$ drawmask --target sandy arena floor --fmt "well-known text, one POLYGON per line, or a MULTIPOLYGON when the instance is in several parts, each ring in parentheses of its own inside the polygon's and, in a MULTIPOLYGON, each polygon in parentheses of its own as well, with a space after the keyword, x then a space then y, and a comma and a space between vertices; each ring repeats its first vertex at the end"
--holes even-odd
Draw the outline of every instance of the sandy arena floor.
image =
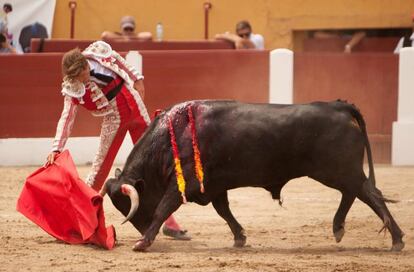
MULTIPOLYGON (((20 214, 15 209, 16 202, 26 176, 36 169, 34 167, 16 168, 4 167, 0 169, 0 185, 2 189, 0 196, 0 271, 207 271, 393 271, 414 271, 414 167, 395 167, 376 165, 377 185, 386 196, 401 200, 400 203, 388 205, 394 217, 405 233, 405 249, 399 253, 390 252, 391 240, 389 233, 385 236, 377 233, 383 224, 372 210, 358 200, 354 204, 347 218, 346 233, 341 243, 337 244, 334 240, 331 229, 333 217, 339 204, 340 197, 339 193, 307 178, 292 181, 282 190, 283 208, 278 205, 264 189, 246 188, 230 191, 229 196, 233 213, 246 230, 248 238, 246 248, 238 249, 232 247, 233 239, 230 231, 224 220, 219 217, 211 205, 204 207, 191 203, 182 206, 176 214, 177 219, 194 236, 191 241, 174 241, 160 234, 148 252, 138 253, 130 250, 140 234, 129 224, 120 225, 123 218, 115 209, 107 196, 104 203, 108 225, 113 223, 117 231, 118 245, 113 251, 103 250, 91 245, 69 245, 58 241, 44 232, 20 214)), ((89 167, 82 166, 78 169, 82 177, 86 176, 89 167)))

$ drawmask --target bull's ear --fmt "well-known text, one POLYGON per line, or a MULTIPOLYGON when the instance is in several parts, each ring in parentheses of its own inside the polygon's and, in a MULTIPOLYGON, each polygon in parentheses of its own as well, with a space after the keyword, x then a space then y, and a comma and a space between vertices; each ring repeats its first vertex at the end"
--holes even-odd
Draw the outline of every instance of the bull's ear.
POLYGON ((121 174, 121 170, 118 168, 116 168, 115 173, 115 178, 119 179, 117 178, 119 178, 121 174))
POLYGON ((128 180, 128 182, 127 183, 131 185, 137 189, 139 193, 140 193, 144 192, 145 184, 143 179, 141 178, 137 178, 139 179, 131 180, 133 179, 128 180))
POLYGON ((144 184, 144 180, 141 178, 140 178, 136 180, 129 180, 129 183, 133 186, 137 188, 137 187, 145 185, 144 184))

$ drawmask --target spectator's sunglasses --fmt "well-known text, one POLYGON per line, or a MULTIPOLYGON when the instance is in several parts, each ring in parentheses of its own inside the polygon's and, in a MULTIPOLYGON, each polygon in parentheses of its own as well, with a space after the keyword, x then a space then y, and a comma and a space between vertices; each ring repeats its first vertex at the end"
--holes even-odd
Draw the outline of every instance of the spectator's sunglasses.
POLYGON ((123 30, 126 32, 133 32, 134 30, 134 28, 130 27, 125 27, 123 30))
POLYGON ((240 33, 240 32, 236 34, 240 37, 243 38, 249 38, 251 34, 251 33, 249 30, 248 32, 240 33))

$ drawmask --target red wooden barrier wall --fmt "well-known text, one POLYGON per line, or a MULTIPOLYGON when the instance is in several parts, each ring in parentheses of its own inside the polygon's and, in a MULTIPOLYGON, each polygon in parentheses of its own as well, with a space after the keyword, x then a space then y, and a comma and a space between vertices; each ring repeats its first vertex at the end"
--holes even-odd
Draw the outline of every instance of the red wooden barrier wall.
MULTIPOLYGON (((157 108, 164 108, 178 102, 193 99, 235 99, 248 102, 268 102, 269 74, 269 51, 241 50, 190 50, 188 51, 142 51, 146 91, 145 102, 151 115, 157 108)), ((61 74, 60 64, 62 53, 43 53, 41 54, 11 55, 0 55, 0 62, 0 134, 0 138, 43 137, 52 137, 63 106, 63 99, 60 94, 61 74)), ((73 136, 94 136, 99 134, 100 121, 81 108, 74 126, 73 136)))
MULTIPOLYGON (((397 115, 398 57, 390 53, 362 53, 350 54, 322 53, 296 53, 294 63, 294 103, 303 103, 318 100, 330 101, 340 98, 356 104, 361 110, 365 118, 374 155, 375 162, 390 162, 391 154, 391 126, 397 115)), ((248 102, 268 102, 269 64, 267 51, 241 50, 190 50, 188 51, 142 51, 146 90, 146 101, 150 114, 157 108, 164 108, 181 101, 193 99, 235 99, 248 102)), ((22 55, 0 55, 0 138, 31 137, 52 137, 62 108, 62 98, 60 94, 61 75, 60 70, 61 53, 45 53, 22 55)), ((74 129, 73 136, 93 136, 98 134, 100 121, 81 108, 74 129)))
MULTIPOLYGON (((222 40, 214 40, 210 41, 206 40, 192 41, 143 41, 133 40, 131 41, 107 41, 113 49, 119 52, 126 52, 132 50, 200 50, 223 49, 234 49, 234 44, 230 42, 222 40)), ((65 52, 78 47, 81 49, 85 49, 89 45, 96 40, 86 40, 64 39, 45 39, 41 47, 41 39, 31 39, 31 52, 65 52)))
POLYGON ((342 99, 355 104, 359 107, 366 121, 370 140, 376 162, 390 163, 391 158, 391 144, 392 122, 396 120, 397 116, 398 76, 398 57, 391 53, 359 53, 353 54, 319 53, 296 53, 294 60, 294 103, 303 103, 317 100, 326 101, 342 99))

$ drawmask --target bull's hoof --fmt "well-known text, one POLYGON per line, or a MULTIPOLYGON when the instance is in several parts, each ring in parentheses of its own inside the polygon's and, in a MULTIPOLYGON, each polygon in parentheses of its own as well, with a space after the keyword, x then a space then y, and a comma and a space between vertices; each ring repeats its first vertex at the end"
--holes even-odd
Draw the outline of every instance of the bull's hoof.
POLYGON ((148 241, 144 239, 140 239, 140 241, 139 239, 135 245, 134 244, 133 251, 138 251, 142 252, 146 250, 147 248, 151 246, 151 242, 148 241))
POLYGON ((240 248, 245 246, 246 242, 246 238, 242 239, 239 239, 234 241, 233 247, 240 248))
POLYGON ((404 242, 400 242, 393 244, 391 250, 393 252, 399 252, 404 248, 405 244, 404 242))
POLYGON ((340 228, 339 230, 334 233, 334 236, 337 243, 341 242, 342 239, 345 233, 345 229, 344 228, 340 228))

